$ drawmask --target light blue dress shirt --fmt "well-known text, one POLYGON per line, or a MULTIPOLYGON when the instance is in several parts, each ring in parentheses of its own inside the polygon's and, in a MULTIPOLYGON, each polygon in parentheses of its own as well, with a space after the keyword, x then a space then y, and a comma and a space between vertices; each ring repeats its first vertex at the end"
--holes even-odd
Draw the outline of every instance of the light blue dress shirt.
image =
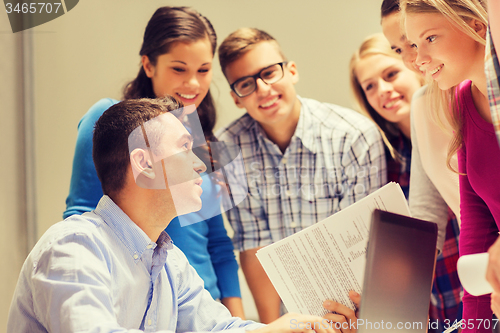
POLYGON ((10 309, 7 332, 11 333, 64 332, 192 332, 228 330, 238 332, 260 328, 261 324, 232 317, 223 305, 213 300, 203 286, 203 282, 178 248, 173 245, 168 234, 162 232, 157 242, 153 242, 109 197, 103 196, 95 210, 80 216, 75 215, 51 227, 36 244, 23 265, 10 309))

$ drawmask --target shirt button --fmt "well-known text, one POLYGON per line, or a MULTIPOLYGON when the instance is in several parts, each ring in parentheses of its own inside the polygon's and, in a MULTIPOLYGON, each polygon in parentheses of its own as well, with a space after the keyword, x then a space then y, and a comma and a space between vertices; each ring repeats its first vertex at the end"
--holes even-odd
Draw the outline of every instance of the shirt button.
POLYGON ((136 259, 138 259, 140 257, 136 254, 134 254, 133 258, 136 259))
POLYGON ((148 319, 148 324, 150 327, 152 322, 151 319, 148 319))
POLYGON ((291 222, 290 225, 291 228, 296 228, 297 226, 298 225, 294 222, 291 222))
POLYGON ((151 244, 147 245, 147 249, 151 249, 153 246, 154 245, 151 244))
POLYGON ((287 158, 285 157, 283 157, 281 161, 282 164, 286 164, 287 162, 287 158))
POLYGON ((286 190, 286 194, 289 198, 291 195, 291 191, 290 190, 286 190))

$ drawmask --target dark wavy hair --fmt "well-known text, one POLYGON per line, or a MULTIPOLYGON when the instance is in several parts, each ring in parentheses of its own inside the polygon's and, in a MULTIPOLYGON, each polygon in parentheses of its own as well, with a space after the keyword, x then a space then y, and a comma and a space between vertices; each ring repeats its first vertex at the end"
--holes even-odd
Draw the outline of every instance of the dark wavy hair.
POLYGON ((169 95, 161 99, 128 99, 112 106, 107 110, 103 114, 98 120, 95 125, 93 136, 93 158, 97 175, 101 183, 103 193, 112 197, 118 196, 125 184, 127 171, 130 164, 129 145, 129 136, 134 130, 150 120, 164 113, 175 111, 183 107, 182 102, 179 102, 169 95))
MULTIPOLYGON (((146 27, 140 52, 141 56, 146 55, 151 63, 155 66, 159 55, 168 53, 171 47, 178 42, 195 42, 205 38, 209 39, 212 49, 212 54, 215 54, 217 39, 215 31, 212 25, 208 19, 193 9, 188 7, 172 7, 166 6, 157 9, 149 21, 146 27)), ((152 83, 141 66, 137 77, 126 85, 124 89, 124 99, 152 98, 161 97, 154 94, 152 83)), ((197 109, 198 114, 203 130, 206 139, 210 141, 216 141, 213 131, 216 120, 216 115, 214 103, 210 91, 207 94, 200 104, 197 109)), ((190 115, 187 119, 192 121, 194 115, 190 115)))
POLYGON ((383 18, 395 12, 399 12, 400 10, 400 1, 398 0, 383 0, 381 7, 381 17, 383 18))

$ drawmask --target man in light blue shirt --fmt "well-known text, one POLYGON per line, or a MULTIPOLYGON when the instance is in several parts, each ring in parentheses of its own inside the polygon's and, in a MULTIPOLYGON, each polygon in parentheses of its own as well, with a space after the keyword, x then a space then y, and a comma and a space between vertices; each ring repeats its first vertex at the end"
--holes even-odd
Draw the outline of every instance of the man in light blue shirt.
MULTIPOLYGON (((192 138, 172 111, 183 109, 172 97, 162 100, 126 100, 109 108, 96 123, 93 141, 93 157, 104 195, 94 211, 79 216, 75 215, 51 227, 39 240, 23 265, 10 309, 7 333, 65 332, 181 332, 220 331, 291 332, 293 326, 289 323, 321 321, 320 317, 288 315, 267 326, 233 317, 223 305, 215 301, 203 287, 203 283, 180 250, 174 246, 164 229, 175 216, 201 209, 201 178, 199 174, 205 170, 205 166, 192 151, 192 138)), ((320 327, 317 332, 333 332, 333 329, 320 327)))

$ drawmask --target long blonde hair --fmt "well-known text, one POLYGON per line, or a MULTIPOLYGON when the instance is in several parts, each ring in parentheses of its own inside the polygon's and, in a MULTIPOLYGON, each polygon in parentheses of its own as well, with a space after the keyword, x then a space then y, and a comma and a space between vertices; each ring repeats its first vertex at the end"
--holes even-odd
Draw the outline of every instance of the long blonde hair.
MULTIPOLYGON (((442 15, 461 31, 477 42, 486 45, 485 38, 477 33, 467 22, 474 19, 487 26, 487 13, 485 0, 400 0, 400 6, 404 21, 407 14, 437 13, 442 15)), ((453 131, 453 137, 448 150, 447 161, 448 168, 457 172, 451 165, 451 159, 456 152, 460 149, 463 143, 463 134, 462 130, 463 122, 461 115, 460 106, 456 101, 456 86, 446 90, 440 90, 435 80, 429 84, 428 94, 427 92, 429 108, 432 113, 432 117, 438 124, 441 128, 446 129, 445 120, 449 123, 453 131)))
MULTIPOLYGON (((366 95, 359 81, 355 72, 358 65, 361 60, 369 56, 376 55, 382 55, 396 59, 402 62, 401 56, 391 49, 391 45, 382 33, 378 33, 367 37, 362 43, 358 50, 355 51, 351 58, 349 68, 351 89, 358 109, 362 114, 373 120, 379 129, 384 142, 388 148, 393 158, 399 159, 400 157, 396 150, 390 143, 391 139, 399 135, 400 131, 397 125, 388 121, 384 118, 371 106, 366 97, 366 95)), ((423 80, 415 74, 416 78, 423 84, 423 80)))

